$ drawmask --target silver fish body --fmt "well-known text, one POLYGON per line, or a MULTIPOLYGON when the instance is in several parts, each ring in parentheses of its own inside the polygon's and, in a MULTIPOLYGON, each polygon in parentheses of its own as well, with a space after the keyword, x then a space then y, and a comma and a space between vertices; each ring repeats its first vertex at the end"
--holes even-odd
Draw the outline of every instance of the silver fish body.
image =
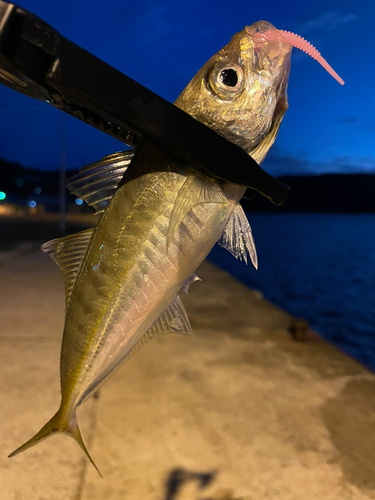
MULTIPOLYGON (((211 185, 203 179, 208 188, 220 190, 227 199, 227 203, 202 203, 192 208, 183 219, 167 246, 167 236, 172 213, 178 193, 188 179, 187 175, 169 170, 151 172, 131 180, 119 187, 96 229, 81 270, 67 311, 61 358, 62 404, 68 414, 123 360, 171 303, 186 281, 206 256, 223 232, 226 223, 235 205, 245 192, 243 187, 211 185)), ((158 152, 156 147, 148 145, 147 151, 141 151, 142 155, 158 152)))
MULTIPOLYGON (((255 264, 251 230, 238 202, 244 193, 244 188, 202 176, 196 168, 145 142, 137 150, 121 181, 117 180, 111 189, 117 188, 97 227, 92 231, 46 244, 64 273, 66 292, 66 316, 61 355, 61 407, 48 423, 32 438, 14 452, 12 456, 34 445, 41 440, 59 431, 72 435, 91 460, 83 442, 76 419, 76 407, 87 397, 129 356, 156 327, 163 332, 190 333, 188 321, 178 297, 179 291, 222 235, 224 244, 236 257, 244 258, 250 253, 255 264)), ((174 104, 239 145, 261 163, 274 141, 287 106, 286 90, 289 76, 291 46, 278 35, 271 40, 258 36, 262 31, 275 30, 272 25, 263 21, 246 28, 238 34, 202 68, 174 104)), ((97 173, 94 167, 91 172, 84 170, 74 182, 76 193, 90 203, 92 198, 99 199, 94 188, 87 194, 82 184, 86 182, 107 186, 107 171, 97 173)))

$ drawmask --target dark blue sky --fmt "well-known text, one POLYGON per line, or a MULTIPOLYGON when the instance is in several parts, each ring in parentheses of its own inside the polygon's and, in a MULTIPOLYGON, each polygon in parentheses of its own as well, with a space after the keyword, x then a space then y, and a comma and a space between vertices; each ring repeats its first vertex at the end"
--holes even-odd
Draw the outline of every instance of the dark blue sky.
MULTIPOLYGON (((343 88, 311 58, 294 49, 288 95, 290 107, 283 121, 277 141, 264 165, 271 174, 289 173, 375 171, 374 83, 375 78, 373 25, 375 20, 375 3, 371 0, 317 0, 304 2, 294 0, 253 2, 241 0, 234 2, 194 0, 181 4, 174 1, 138 1, 133 3, 122 0, 19 0, 19 5, 33 12, 56 28, 60 33, 172 102, 201 66, 243 27, 264 18, 280 29, 293 31, 313 43, 346 83, 343 88)), ((60 151, 59 134, 62 113, 43 103, 31 99, 0 85, 0 157, 29 166, 47 170, 58 168, 60 151)), ((68 168, 77 168, 123 148, 121 143, 70 117, 65 114, 66 140, 66 159, 68 168)))

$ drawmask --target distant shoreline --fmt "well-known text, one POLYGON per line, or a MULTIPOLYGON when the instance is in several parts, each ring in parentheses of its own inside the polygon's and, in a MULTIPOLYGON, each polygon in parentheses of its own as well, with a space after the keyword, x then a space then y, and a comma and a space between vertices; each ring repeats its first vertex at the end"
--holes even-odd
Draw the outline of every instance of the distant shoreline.
MULTIPOLYGON (((245 209, 258 212, 302 212, 335 213, 375 213, 375 174, 323 174, 321 175, 282 176, 278 178, 291 187, 291 193, 286 203, 281 206, 275 206, 268 200, 257 193, 251 200, 243 199, 242 203, 245 209)), ((26 203, 32 197, 36 199, 34 189, 40 187, 44 195, 48 195, 54 198, 58 208, 59 184, 59 171, 42 171, 26 168, 18 164, 0 159, 0 190, 9 193, 7 202, 26 203)), ((74 197, 67 194, 67 201, 74 202, 74 197)), ((67 171, 67 177, 73 175, 77 170, 67 171)), ((248 191, 245 196, 250 198, 252 192, 248 191)))
MULTIPOLYGON (((276 206, 257 193, 252 200, 243 199, 242 204, 247 210, 261 212, 307 212, 330 213, 375 213, 375 175, 369 174, 325 174, 321 175, 291 176, 283 176, 278 178, 292 188, 287 202, 281 206, 276 206)), ((245 196, 249 195, 248 191, 245 196)))

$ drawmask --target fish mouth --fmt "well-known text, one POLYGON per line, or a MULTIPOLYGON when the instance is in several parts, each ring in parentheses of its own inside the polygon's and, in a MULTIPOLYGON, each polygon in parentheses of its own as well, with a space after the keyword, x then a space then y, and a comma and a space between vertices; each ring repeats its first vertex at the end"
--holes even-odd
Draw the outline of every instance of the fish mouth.
POLYGON ((274 26, 269 22, 264 20, 260 20, 248 26, 245 26, 245 30, 248 35, 253 38, 256 43, 261 43, 265 41, 269 41, 271 37, 267 36, 268 32, 272 31, 272 40, 278 43, 285 45, 285 39, 281 32, 274 26))
POLYGON ((215 57, 203 79, 204 92, 213 100, 225 105, 226 109, 222 116, 215 116, 216 120, 211 119, 211 114, 206 118, 199 107, 197 118, 205 123, 250 154, 263 142, 278 121, 278 114, 281 100, 285 109, 286 95, 290 72, 292 45, 286 42, 282 33, 267 21, 258 21, 235 35, 229 43, 215 57))
MULTIPOLYGON (((271 23, 264 21, 258 21, 233 36, 231 40, 204 65, 176 100, 175 104, 193 117, 238 146, 253 158, 258 164, 262 162, 275 139, 283 116, 287 108, 286 93, 290 69, 290 58, 292 47, 271 23)), ((227 172, 223 173, 211 169, 210 174, 236 184, 245 185, 259 192, 276 204, 284 203, 288 194, 289 188, 268 174, 258 166, 247 172, 227 172)))

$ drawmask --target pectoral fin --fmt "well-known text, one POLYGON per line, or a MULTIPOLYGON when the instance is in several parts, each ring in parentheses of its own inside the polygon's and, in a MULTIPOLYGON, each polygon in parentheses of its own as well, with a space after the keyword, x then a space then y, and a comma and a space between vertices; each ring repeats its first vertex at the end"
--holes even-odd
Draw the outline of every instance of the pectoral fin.
POLYGON ((240 204, 236 204, 235 208, 224 229, 223 235, 218 242, 220 246, 227 249, 232 255, 241 260, 243 259, 247 265, 247 255, 249 255, 252 263, 257 270, 258 266, 258 262, 256 249, 252 233, 252 231, 246 216, 240 204))
POLYGON ((180 189, 177 195, 173 210, 172 211, 167 236, 167 248, 168 248, 175 232, 182 221, 192 208, 200 204, 213 203, 226 204, 228 200, 217 182, 213 180, 208 181, 207 179, 195 176, 188 176, 182 187, 180 189))

